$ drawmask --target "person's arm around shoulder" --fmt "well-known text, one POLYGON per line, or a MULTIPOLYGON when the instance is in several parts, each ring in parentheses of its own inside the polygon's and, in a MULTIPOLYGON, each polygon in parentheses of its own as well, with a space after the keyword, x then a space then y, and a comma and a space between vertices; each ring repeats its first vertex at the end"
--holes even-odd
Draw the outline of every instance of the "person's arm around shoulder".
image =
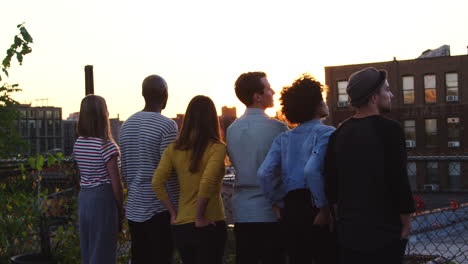
POLYGON ((213 220, 206 218, 206 210, 209 200, 214 197, 223 179, 225 171, 226 145, 219 143, 214 143, 209 150, 209 155, 208 159, 207 164, 203 172, 199 185, 199 189, 197 201, 197 206, 195 224, 196 227, 203 227, 211 224, 215 224, 213 220))
POLYGON ((277 172, 281 169, 281 140, 283 133, 280 133, 274 140, 267 155, 259 168, 257 172, 260 187, 262 190, 264 195, 274 208, 283 206, 282 201, 281 184, 282 186, 281 174, 277 172))
POLYGON ((173 166, 171 157, 173 148, 173 145, 169 145, 164 151, 161 159, 152 179, 152 188, 157 197, 164 205, 168 210, 171 216, 171 224, 175 224, 176 219, 177 217, 177 213, 172 203, 169 199, 169 196, 166 189, 166 183, 170 177, 173 170, 173 166))

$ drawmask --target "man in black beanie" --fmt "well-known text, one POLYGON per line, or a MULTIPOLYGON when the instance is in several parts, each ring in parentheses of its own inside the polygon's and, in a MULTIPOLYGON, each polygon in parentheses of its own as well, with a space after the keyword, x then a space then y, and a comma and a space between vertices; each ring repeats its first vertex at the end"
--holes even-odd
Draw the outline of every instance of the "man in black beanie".
POLYGON ((351 75, 348 82, 347 92, 350 98, 350 103, 356 110, 355 115, 343 122, 337 130, 331 135, 325 160, 326 194, 330 203, 336 206, 338 244, 339 248, 339 263, 385 263, 392 264, 401 263, 410 230, 410 215, 414 210, 414 204, 407 174, 407 158, 404 133, 399 123, 385 118, 379 114, 391 111, 391 101, 393 97, 387 79, 386 71, 373 68, 366 68, 351 75))

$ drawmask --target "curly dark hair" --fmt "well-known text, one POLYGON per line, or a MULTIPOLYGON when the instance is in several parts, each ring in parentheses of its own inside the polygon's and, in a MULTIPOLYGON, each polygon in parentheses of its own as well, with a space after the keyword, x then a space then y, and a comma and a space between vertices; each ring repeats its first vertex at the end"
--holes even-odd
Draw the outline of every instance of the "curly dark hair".
POLYGON ((248 72, 240 75, 235 83, 235 93, 239 100, 247 106, 253 105, 253 97, 254 93, 263 94, 264 86, 260 79, 267 77, 264 72, 248 72))
POLYGON ((322 92, 325 87, 311 75, 305 73, 299 78, 295 80, 291 86, 287 86, 282 89, 280 101, 282 108, 282 112, 290 123, 297 124, 301 124, 312 119, 316 116, 316 108, 323 100, 322 92))

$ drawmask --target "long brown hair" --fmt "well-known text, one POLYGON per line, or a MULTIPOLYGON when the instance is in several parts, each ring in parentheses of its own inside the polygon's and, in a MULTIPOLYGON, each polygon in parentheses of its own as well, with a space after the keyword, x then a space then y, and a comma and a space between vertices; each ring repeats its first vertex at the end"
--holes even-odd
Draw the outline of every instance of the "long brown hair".
POLYGON ((209 97, 198 95, 191 100, 187 108, 179 137, 175 143, 175 149, 184 150, 192 150, 192 158, 189 170, 193 173, 198 172, 200 163, 206 148, 210 142, 215 142, 222 143, 220 126, 219 121, 214 103, 209 97))
POLYGON ((105 99, 103 97, 95 95, 87 95, 81 102, 80 112, 77 129, 79 136, 88 137, 93 137, 100 138, 104 140, 109 140, 113 141, 112 135, 111 133, 107 107, 105 99))

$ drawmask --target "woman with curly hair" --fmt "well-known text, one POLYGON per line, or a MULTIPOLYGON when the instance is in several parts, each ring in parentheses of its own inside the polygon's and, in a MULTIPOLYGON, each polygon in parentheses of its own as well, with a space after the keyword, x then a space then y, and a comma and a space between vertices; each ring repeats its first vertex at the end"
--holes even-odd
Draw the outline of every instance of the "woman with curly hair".
POLYGON ((329 205, 325 197, 324 184, 324 178, 322 172, 324 158, 330 134, 335 130, 333 127, 322 124, 321 119, 329 115, 328 108, 322 97, 323 85, 311 76, 305 74, 288 86, 283 88, 280 99, 283 113, 289 122, 298 125, 295 129, 283 133, 276 137, 267 156, 258 171, 261 186, 264 194, 273 206, 281 207, 281 217, 285 230, 285 242, 290 263, 334 263, 336 258, 332 236, 329 232, 332 222, 329 205), (273 190, 278 190, 277 184, 281 184, 280 192, 273 190), (281 170, 281 175, 275 172, 281 170))

